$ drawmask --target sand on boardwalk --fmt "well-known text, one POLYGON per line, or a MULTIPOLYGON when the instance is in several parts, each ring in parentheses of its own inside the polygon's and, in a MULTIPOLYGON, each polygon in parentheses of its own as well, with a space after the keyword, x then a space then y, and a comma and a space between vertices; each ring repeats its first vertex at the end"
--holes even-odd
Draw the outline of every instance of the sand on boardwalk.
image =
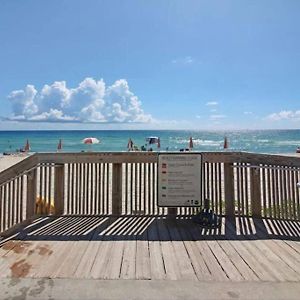
POLYGON ((14 155, 4 156, 0 156, 0 172, 1 172, 6 169, 15 164, 23 160, 29 156, 28 154, 21 154, 19 155, 14 155))

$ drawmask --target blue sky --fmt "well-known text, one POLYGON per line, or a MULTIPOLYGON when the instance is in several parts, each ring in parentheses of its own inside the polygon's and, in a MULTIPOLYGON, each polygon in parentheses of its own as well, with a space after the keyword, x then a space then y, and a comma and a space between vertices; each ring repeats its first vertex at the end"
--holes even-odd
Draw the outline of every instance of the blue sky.
POLYGON ((141 1, 86 1, 36 1, 30 0, 24 1, 0 0, 0 117, 0 129, 49 129, 162 128, 181 129, 300 128, 300 0, 269 1, 189 1, 141 1))

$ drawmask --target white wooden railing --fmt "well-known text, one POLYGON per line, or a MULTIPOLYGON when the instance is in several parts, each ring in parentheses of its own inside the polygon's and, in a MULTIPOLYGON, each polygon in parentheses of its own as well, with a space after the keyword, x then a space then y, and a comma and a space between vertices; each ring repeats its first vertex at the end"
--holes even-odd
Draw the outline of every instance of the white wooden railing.
MULTIPOLYGON (((62 215, 162 215, 170 214, 189 215, 196 212, 198 208, 163 208, 157 206, 157 169, 158 153, 152 152, 110 152, 106 153, 37 153, 4 171, 0 173, 0 232, 6 232, 18 225, 29 222, 36 216, 53 214, 62 215)), ((202 182, 198 182, 202 188, 201 205, 204 199, 208 197, 212 209, 220 215, 232 216, 237 215, 296 220, 300 220, 300 189, 296 186, 300 179, 300 158, 276 155, 269 155, 238 152, 202 152, 202 182)))

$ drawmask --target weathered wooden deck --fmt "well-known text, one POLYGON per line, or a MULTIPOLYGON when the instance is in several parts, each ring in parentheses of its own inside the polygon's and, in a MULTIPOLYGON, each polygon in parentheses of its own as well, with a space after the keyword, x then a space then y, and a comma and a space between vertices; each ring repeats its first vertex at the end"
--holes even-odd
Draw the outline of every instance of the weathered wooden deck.
POLYGON ((223 219, 222 228, 214 230, 205 230, 194 224, 189 217, 158 217, 144 216, 138 217, 88 216, 63 216, 58 218, 52 217, 44 217, 39 219, 19 232, 13 239, 0 242, 0 278, 9 278, 74 278, 156 280, 221 281, 274 281, 278 282, 287 281, 300 281, 300 223, 296 221, 282 221, 237 217, 233 219, 223 219))

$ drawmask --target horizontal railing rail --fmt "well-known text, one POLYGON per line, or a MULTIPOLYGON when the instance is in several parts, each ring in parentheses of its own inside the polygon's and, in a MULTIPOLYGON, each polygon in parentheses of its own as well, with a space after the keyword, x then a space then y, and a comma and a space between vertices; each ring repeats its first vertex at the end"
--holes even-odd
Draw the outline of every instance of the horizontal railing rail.
MULTIPOLYGON (((29 157, 0 173, 0 233, 37 215, 61 214, 70 215, 164 215, 168 214, 189 215, 197 212, 198 208, 183 208, 169 209, 157 206, 157 172, 158 152, 86 152, 82 153, 38 153, 29 157)), ((292 156, 259 154, 239 152, 201 152, 202 158, 201 201, 209 198, 211 207, 217 214, 232 216, 237 215, 300 220, 300 189, 296 186, 300 179, 300 158, 292 156)))

